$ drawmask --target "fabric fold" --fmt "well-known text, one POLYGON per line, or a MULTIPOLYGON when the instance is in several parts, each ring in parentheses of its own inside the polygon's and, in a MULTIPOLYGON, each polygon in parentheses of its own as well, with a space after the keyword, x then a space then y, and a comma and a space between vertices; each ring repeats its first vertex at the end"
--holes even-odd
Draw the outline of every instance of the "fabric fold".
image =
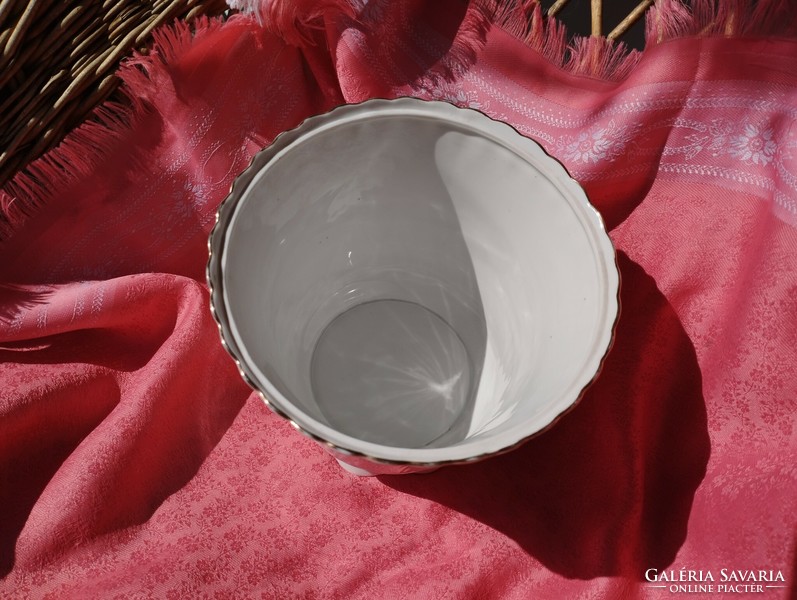
POLYGON ((534 2, 374 0, 294 5, 305 14, 262 12, 262 20, 242 15, 161 29, 149 54, 131 59, 121 70, 132 106, 105 106, 58 149, 28 167, 0 192, 0 493, 0 594, 25 597, 312 597, 659 598, 647 570, 772 571, 772 598, 794 591, 794 516, 797 512, 794 421, 797 395, 797 127, 797 43, 793 19, 782 18, 789 2, 692 2, 692 11, 664 0, 649 14, 647 50, 633 55, 603 40, 566 42, 562 27, 544 19, 534 2), (615 346, 596 385, 561 423, 511 454, 418 477, 355 479, 339 469, 333 459, 275 415, 246 387, 219 341, 204 283, 208 233, 232 181, 261 147, 306 118, 344 102, 403 95, 445 101, 503 120, 538 142, 580 182, 603 215, 622 258, 624 306, 615 346))

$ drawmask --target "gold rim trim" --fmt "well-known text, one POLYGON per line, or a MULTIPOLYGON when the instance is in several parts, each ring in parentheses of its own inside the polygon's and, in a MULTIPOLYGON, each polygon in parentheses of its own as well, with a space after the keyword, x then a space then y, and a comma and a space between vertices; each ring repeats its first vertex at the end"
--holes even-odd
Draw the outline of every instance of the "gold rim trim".
POLYGON ((494 118, 478 109, 461 107, 445 102, 405 96, 392 99, 384 98, 372 98, 362 102, 339 105, 324 113, 308 117, 295 127, 280 133, 266 146, 254 154, 247 166, 234 178, 227 195, 220 203, 215 214, 215 220, 208 237, 208 256, 205 272, 209 293, 210 312, 217 326, 222 346, 233 360, 243 380, 258 394, 265 405, 275 414, 289 422, 292 427, 305 436, 338 454, 366 459, 378 464, 401 466, 436 467, 472 463, 513 451, 534 438, 547 432, 578 405, 587 391, 602 373, 607 357, 615 342, 617 326, 622 308, 620 294, 622 283, 616 249, 608 234, 603 217, 591 203, 580 183, 572 177, 560 160, 548 152, 542 144, 525 135, 512 125, 494 118), (617 281, 615 300, 617 309, 609 332, 609 340, 592 377, 580 390, 574 400, 543 427, 501 449, 478 454, 467 458, 433 461, 392 460, 375 456, 334 443, 305 428, 288 414, 258 386, 253 375, 249 373, 243 360, 238 354, 237 350, 225 337, 223 324, 218 312, 218 306, 224 308, 223 301, 217 300, 223 293, 223 278, 219 275, 218 286, 214 285, 212 271, 216 264, 221 276, 221 245, 217 256, 213 251, 213 241, 217 238, 223 212, 233 210, 240 196, 237 188, 248 186, 255 174, 254 167, 259 158, 282 142, 287 147, 307 129, 311 129, 317 122, 325 120, 334 115, 356 110, 368 104, 388 106, 405 102, 439 105, 480 114, 494 123, 507 127, 520 136, 534 143, 561 168, 567 179, 584 197, 587 206, 594 214, 611 250, 617 281))

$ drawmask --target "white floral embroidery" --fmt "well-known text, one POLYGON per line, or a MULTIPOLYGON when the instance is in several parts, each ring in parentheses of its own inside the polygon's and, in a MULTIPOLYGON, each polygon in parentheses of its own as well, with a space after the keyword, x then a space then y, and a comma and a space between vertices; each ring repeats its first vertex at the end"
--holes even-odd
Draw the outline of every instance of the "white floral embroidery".
POLYGON ((611 162, 617 158, 627 147, 638 127, 618 127, 612 119, 603 127, 599 127, 592 130, 581 131, 573 137, 566 136, 558 140, 557 147, 561 156, 567 160, 587 164, 594 164, 602 160, 611 162))
POLYGON ((565 146, 564 151, 565 158, 575 161, 585 163, 597 163, 599 160, 606 159, 611 148, 611 141, 606 138, 606 129, 598 129, 592 132, 580 132, 575 139, 565 146))
POLYGON ((747 123, 744 128, 744 132, 731 138, 729 153, 734 156, 736 156, 747 162, 751 162, 757 165, 766 165, 771 162, 777 150, 777 145, 773 138, 773 129, 761 125, 747 123))
MULTIPOLYGON (((706 126, 691 125, 687 127, 696 131, 684 136, 688 144, 665 148, 663 154, 669 156, 683 153, 685 159, 691 160, 705 150, 715 157, 731 155, 751 164, 765 166, 774 161, 778 163, 786 151, 784 147, 780 147, 774 138, 773 128, 764 125, 745 122, 738 124, 726 120, 714 119, 706 126)), ((685 128, 684 123, 677 120, 672 124, 676 128, 685 128)))
POLYGON ((732 130, 732 126, 730 122, 718 119, 714 119, 709 125, 708 131, 711 138, 708 148, 712 153, 713 156, 717 157, 723 153, 727 145, 731 135, 732 130))
POLYGON ((456 89, 436 88, 431 95, 433 99, 447 102, 463 108, 481 109, 482 105, 474 94, 467 93, 461 89, 456 89))
POLYGON ((427 84, 421 86, 416 89, 420 96, 431 100, 448 102, 449 103, 462 108, 469 108, 479 110, 486 108, 479 100, 476 94, 459 88, 444 84, 440 85, 427 84))
POLYGON ((679 151, 683 152, 686 159, 691 159, 702 151, 710 138, 708 136, 697 133, 692 133, 684 137, 690 143, 674 150, 667 154, 674 154, 679 151))
POLYGON ((733 127, 731 123, 725 120, 715 119, 710 122, 708 126, 700 128, 698 133, 693 133, 685 136, 685 139, 690 143, 680 148, 673 149, 672 155, 680 151, 684 153, 686 159, 691 160, 706 148, 715 158, 727 152, 730 139, 733 127))
POLYGON ((204 183, 187 181, 184 185, 184 191, 189 199, 191 206, 195 209, 200 209, 207 203, 209 192, 208 188, 204 183))

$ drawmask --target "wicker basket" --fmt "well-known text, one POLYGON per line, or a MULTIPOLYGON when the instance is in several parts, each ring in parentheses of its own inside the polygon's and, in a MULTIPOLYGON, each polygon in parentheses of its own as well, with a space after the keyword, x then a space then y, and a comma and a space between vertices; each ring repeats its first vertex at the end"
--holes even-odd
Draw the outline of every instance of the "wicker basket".
POLYGON ((203 14, 221 14, 226 8, 224 0, 100 0, 90 1, 0 0, 0 187, 18 170, 60 142, 69 131, 83 121, 92 109, 112 94, 119 82, 114 73, 120 60, 135 49, 144 50, 152 29, 177 18, 192 19, 203 14))
MULTIPOLYGON (((190 20, 200 15, 219 15, 227 8, 224 0, 96 0, 92 1, 0 0, 0 188, 4 185, 16 172, 59 143, 68 132, 83 121, 94 108, 113 93, 120 81, 114 75, 120 60, 136 49, 144 52, 152 29, 179 18, 190 20)), ((607 37, 617 38, 652 5, 652 0, 643 0, 607 37)), ((591 34, 601 36, 601 0, 590 0, 591 34)), ((550 15, 555 15, 563 8, 567 0, 542 2, 550 15)), ((583 12, 586 0, 572 2, 568 8, 572 16, 574 8, 583 12)), ((560 16, 568 20, 564 10, 560 16)))

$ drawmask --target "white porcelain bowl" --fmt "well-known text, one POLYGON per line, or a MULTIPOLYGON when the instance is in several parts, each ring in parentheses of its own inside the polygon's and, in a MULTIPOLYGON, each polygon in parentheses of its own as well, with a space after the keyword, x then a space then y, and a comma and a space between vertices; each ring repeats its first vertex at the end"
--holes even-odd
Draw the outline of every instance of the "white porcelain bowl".
POLYGON ((480 113, 443 103, 404 98, 343 106, 283 134, 253 159, 221 206, 211 238, 208 272, 212 308, 224 342, 246 379, 273 409, 334 453, 350 470, 360 473, 408 472, 479 459, 508 450, 549 426, 576 402, 596 375, 611 344, 618 308, 619 279, 614 250, 600 217, 578 184, 538 144, 480 113))

